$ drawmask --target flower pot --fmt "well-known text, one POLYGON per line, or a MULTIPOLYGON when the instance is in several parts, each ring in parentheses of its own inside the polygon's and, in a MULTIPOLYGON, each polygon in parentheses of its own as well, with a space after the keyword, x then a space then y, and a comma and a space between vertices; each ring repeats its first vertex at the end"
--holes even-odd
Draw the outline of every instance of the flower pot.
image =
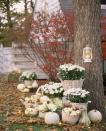
POLYGON ((33 82, 32 80, 25 80, 24 83, 26 87, 31 87, 33 82))
POLYGON ((65 91, 71 88, 81 88, 82 90, 82 84, 83 86, 84 79, 80 79, 82 80, 62 80, 61 82, 65 91))
POLYGON ((72 124, 72 125, 76 124, 79 120, 80 116, 79 114, 73 115, 70 114, 63 111, 62 112, 62 121, 65 123, 72 124))
POLYGON ((87 107, 87 103, 76 103, 70 102, 70 105, 73 107, 80 109, 80 110, 88 108, 87 107))

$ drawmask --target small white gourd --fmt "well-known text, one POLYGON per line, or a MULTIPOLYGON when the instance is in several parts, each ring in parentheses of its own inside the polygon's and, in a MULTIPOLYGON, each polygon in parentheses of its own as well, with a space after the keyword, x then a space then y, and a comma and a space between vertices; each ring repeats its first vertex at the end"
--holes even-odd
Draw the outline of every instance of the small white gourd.
POLYGON ((34 80, 34 82, 32 84, 32 88, 38 88, 38 84, 36 80, 34 80))
POLYGON ((96 110, 92 110, 88 112, 89 119, 92 121, 90 122, 97 123, 102 121, 102 115, 100 111, 96 110))
POLYGON ((27 86, 28 89, 32 89, 32 86, 27 86))
POLYGON ((38 110, 34 108, 26 108, 25 111, 25 115, 34 116, 38 114, 38 110))
POLYGON ((50 102, 50 100, 48 96, 42 96, 40 99, 41 104, 42 103, 44 103, 47 102, 45 103, 50 102))
POLYGON ((18 84, 17 87, 17 89, 21 91, 21 90, 25 89, 25 85, 23 84, 18 84))
POLYGON ((59 124, 60 119, 58 114, 54 112, 48 112, 47 114, 46 112, 45 119, 45 123, 48 124, 59 124))
POLYGON ((30 91, 28 88, 24 88, 26 89, 21 90, 21 92, 26 93, 30 91))

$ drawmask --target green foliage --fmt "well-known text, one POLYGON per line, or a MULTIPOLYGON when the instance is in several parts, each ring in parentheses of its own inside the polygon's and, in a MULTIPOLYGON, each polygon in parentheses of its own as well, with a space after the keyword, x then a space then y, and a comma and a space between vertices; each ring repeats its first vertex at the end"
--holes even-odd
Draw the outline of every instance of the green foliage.
POLYGON ((55 129, 55 131, 63 131, 63 128, 62 127, 54 126, 49 126, 51 127, 43 125, 34 124, 30 126, 26 126, 21 124, 11 124, 8 130, 9 131, 14 131, 18 130, 27 131, 31 130, 36 131, 45 131, 43 130, 47 131, 45 130, 50 131, 51 131, 55 129))
POLYGON ((9 72, 8 78, 8 82, 18 83, 19 82, 19 78, 21 74, 14 71, 10 73, 9 72))
POLYGON ((3 124, 5 121, 5 114, 4 113, 0 113, 0 124, 3 124))
POLYGON ((19 77, 19 81, 23 81, 22 82, 26 80, 36 80, 37 78, 37 76, 35 72, 30 73, 32 72, 24 72, 26 73, 22 72, 24 73, 19 77))
POLYGON ((89 101, 90 96, 88 95, 85 96, 87 97, 82 97, 78 95, 79 96, 69 95, 68 98, 68 100, 74 103, 85 103, 89 101))
POLYGON ((17 130, 28 131, 28 130, 25 125, 17 124, 11 124, 8 131, 16 131, 17 130))
POLYGON ((59 76, 60 76, 62 80, 78 80, 86 78, 85 77, 85 71, 84 70, 82 71, 75 69, 73 70, 69 70, 71 71, 66 70, 68 71, 60 70, 59 72, 59 76))

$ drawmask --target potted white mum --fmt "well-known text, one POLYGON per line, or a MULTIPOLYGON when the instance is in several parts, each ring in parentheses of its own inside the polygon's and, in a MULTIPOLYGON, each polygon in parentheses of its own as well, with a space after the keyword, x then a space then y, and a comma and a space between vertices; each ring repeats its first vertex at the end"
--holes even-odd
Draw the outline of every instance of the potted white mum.
POLYGON ((90 92, 86 91, 87 90, 83 90, 80 88, 73 88, 69 89, 69 90, 64 92, 64 97, 68 100, 70 101, 70 105, 75 108, 79 108, 81 111, 82 112, 80 121, 79 122, 86 125, 87 126, 91 125, 90 124, 90 121, 87 114, 87 106, 89 102, 90 92))
POLYGON ((71 104, 75 103, 73 104, 77 106, 78 107, 79 105, 81 109, 81 106, 89 102, 90 92, 85 90, 83 90, 80 88, 72 88, 64 92, 64 94, 63 94, 66 99, 66 100, 70 101, 71 104))
POLYGON ((62 84, 63 83, 58 83, 50 82, 49 84, 41 85, 40 88, 44 95, 46 95, 50 97, 51 98, 52 97, 53 98, 58 97, 62 97, 63 95, 64 90, 62 84))
POLYGON ((82 88, 83 83, 85 76, 85 68, 81 67, 81 66, 69 63, 70 64, 64 64, 59 66, 59 69, 58 76, 60 79, 62 83, 65 90, 67 90, 71 88, 82 88))
POLYGON ((37 83, 35 80, 37 79, 37 76, 35 72, 28 71, 24 71, 26 72, 23 72, 19 78, 19 81, 24 82, 26 87, 31 88, 32 88, 34 82, 34 88, 35 86, 37 87, 38 86, 37 83), (36 82, 36 86, 35 83, 35 81, 36 82))

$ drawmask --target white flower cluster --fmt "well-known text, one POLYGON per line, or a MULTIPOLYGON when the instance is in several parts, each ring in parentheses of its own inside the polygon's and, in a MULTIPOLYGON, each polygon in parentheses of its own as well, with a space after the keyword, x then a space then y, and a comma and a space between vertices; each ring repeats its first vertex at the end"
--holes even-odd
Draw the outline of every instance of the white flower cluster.
POLYGON ((59 66, 59 68, 60 70, 69 71, 76 69, 80 71, 85 71, 85 68, 82 67, 78 65, 75 65, 70 63, 68 64, 64 64, 59 66))
POLYGON ((22 76, 26 76, 32 74, 32 72, 28 71, 24 71, 22 74, 22 76))
POLYGON ((30 76, 33 72, 29 71, 24 71, 26 72, 23 72, 21 76, 26 76, 26 78, 29 78, 30 76))
POLYGON ((35 72, 30 71, 26 71, 22 73, 19 79, 20 80, 24 81, 25 80, 33 80, 37 77, 35 72))
POLYGON ((47 84, 40 86, 40 87, 43 92, 43 93, 48 94, 52 94, 50 95, 57 94, 61 94, 64 90, 62 84, 63 83, 56 83, 52 82, 52 83, 47 84))
POLYGON ((83 90, 80 88, 72 88, 64 92, 64 96, 70 96, 68 95, 77 96, 81 96, 83 98, 87 96, 87 94, 88 96, 90 92, 85 90, 83 90))
POLYGON ((81 111, 79 109, 69 108, 71 107, 67 107, 63 109, 64 112, 70 115, 74 115, 72 116, 77 115, 81 114, 81 111))

